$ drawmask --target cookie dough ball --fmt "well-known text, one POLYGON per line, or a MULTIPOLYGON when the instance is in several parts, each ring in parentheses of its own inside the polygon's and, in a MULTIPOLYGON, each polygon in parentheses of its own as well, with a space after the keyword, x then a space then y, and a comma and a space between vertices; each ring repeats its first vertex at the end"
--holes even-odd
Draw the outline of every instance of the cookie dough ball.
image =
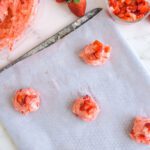
POLYGON ((96 118, 100 111, 100 109, 98 105, 95 100, 93 100, 90 96, 86 95, 86 96, 81 97, 75 100, 75 101, 72 108, 72 112, 80 118, 85 121, 93 121, 95 118, 96 120, 96 118))
POLYGON ((150 118, 138 117, 136 117, 134 121, 133 129, 132 130, 130 134, 130 137, 134 140, 139 143, 147 144, 150 145, 150 118))
POLYGON ((40 106, 40 94, 35 90, 31 88, 27 88, 25 89, 21 89, 17 91, 16 91, 15 95, 13 99, 13 104, 15 109, 19 112, 23 114, 28 114, 29 112, 33 112, 38 110, 40 106))
POLYGON ((86 46, 85 47, 82 51, 81 50, 80 56, 84 61, 85 63, 96 66, 99 65, 104 64, 110 56, 110 54, 111 48, 108 46, 106 46, 102 43, 97 40, 92 43, 86 46))

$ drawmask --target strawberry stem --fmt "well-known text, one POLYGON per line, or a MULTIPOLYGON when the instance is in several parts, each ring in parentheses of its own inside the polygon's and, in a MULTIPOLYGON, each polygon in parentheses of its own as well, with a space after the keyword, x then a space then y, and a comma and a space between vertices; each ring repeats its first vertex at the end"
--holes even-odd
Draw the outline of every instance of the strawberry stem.
POLYGON ((67 3, 74 2, 75 3, 79 3, 81 1, 79 0, 66 0, 67 3))

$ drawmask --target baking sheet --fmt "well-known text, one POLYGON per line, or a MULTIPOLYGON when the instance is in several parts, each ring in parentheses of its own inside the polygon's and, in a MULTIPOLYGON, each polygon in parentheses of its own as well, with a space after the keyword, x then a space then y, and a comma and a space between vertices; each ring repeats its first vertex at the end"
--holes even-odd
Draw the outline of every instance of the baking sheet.
POLYGON ((1 85, 0 94, 1 95, 0 102, 0 120, 5 126, 19 149, 24 150, 61 150, 88 150, 97 150, 101 149, 110 150, 110 149, 117 150, 147 150, 149 147, 135 143, 130 139, 128 135, 131 128, 133 118, 137 115, 150 116, 149 102, 150 96, 150 79, 148 74, 138 60, 136 56, 132 53, 130 48, 123 40, 112 21, 104 10, 87 23, 66 37, 50 47, 39 53, 26 59, 0 74, 0 81, 1 85), (32 87, 38 90, 41 94, 42 101, 40 110, 27 116, 23 116, 14 110, 12 106, 12 97, 16 89, 23 88, 26 87, 32 87), (100 67, 95 67, 87 65, 78 57, 80 50, 87 44, 96 39, 100 40, 103 42, 112 46, 112 52, 110 60, 104 65, 100 67), (101 106, 102 112, 94 122, 86 123, 74 116, 71 111, 71 106, 74 99, 79 96, 85 94, 89 94, 93 96, 101 106))

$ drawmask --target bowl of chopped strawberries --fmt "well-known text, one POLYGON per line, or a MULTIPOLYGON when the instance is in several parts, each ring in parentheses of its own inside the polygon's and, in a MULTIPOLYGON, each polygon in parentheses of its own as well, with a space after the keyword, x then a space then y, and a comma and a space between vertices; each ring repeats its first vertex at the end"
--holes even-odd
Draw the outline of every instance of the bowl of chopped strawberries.
POLYGON ((150 13, 150 1, 148 0, 107 0, 107 3, 108 9, 110 13, 113 18, 118 20, 121 21, 131 23, 138 22, 146 18, 150 13))

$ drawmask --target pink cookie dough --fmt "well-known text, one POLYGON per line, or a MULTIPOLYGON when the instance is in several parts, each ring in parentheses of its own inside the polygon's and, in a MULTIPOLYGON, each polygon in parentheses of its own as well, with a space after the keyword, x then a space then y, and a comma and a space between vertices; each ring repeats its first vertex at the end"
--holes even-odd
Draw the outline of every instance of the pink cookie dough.
POLYGON ((81 51, 80 55, 81 59, 83 59, 84 62, 91 65, 96 66, 104 64, 108 59, 110 57, 110 53, 111 49, 110 46, 107 46, 100 42, 101 41, 95 40, 94 42, 84 47, 85 48, 81 51))
POLYGON ((134 121, 134 124, 131 132, 130 135, 131 138, 136 141, 136 142, 145 144, 150 145, 150 118, 138 117, 136 117, 134 121))
POLYGON ((40 94, 35 90, 31 88, 27 88, 25 89, 21 89, 17 91, 16 91, 15 95, 13 99, 13 104, 15 109, 19 112, 23 114, 28 114, 29 112, 33 112, 38 110, 40 106, 40 94))
POLYGON ((27 27, 28 27, 31 20, 34 15, 36 6, 38 4, 38 0, 0 0, 0 50, 4 49, 5 48, 10 48, 8 49, 12 50, 14 44, 20 37, 27 27))
POLYGON ((72 108, 72 112, 80 118, 85 121, 89 122, 95 120, 100 111, 100 109, 98 105, 95 100, 91 97, 87 95, 82 97, 81 97, 75 100, 75 101, 72 108))

